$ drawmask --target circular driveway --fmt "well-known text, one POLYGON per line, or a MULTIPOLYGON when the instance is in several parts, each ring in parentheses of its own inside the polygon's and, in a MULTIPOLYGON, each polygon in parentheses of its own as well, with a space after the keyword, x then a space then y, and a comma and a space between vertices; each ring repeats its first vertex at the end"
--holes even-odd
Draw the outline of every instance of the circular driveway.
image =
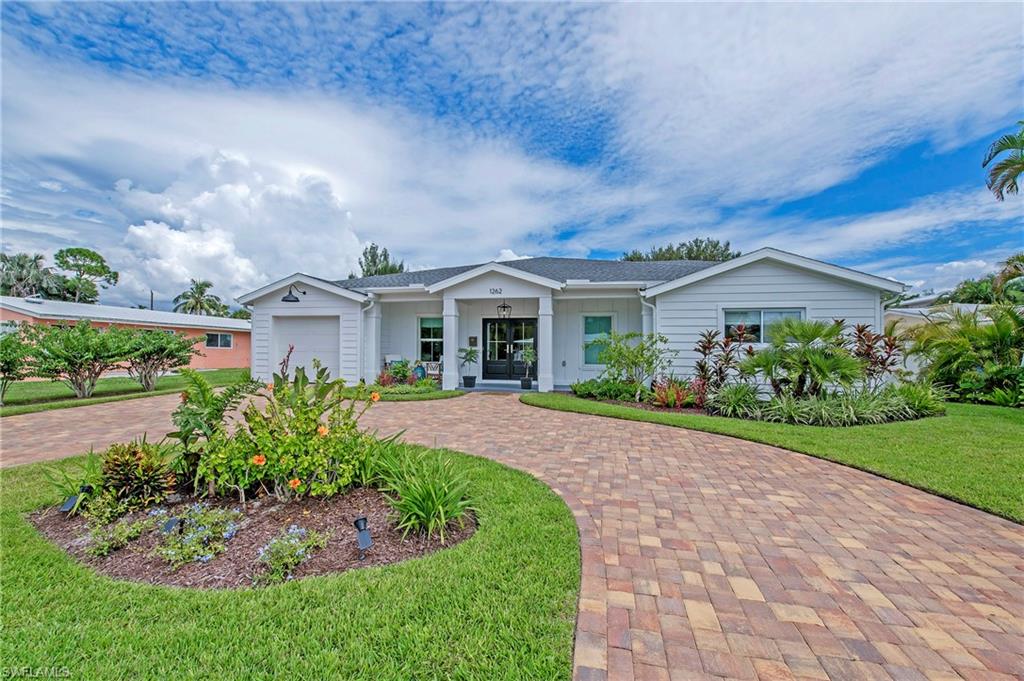
MULTIPOLYGON (((1011 679, 1024 677, 1024 529, 1008 521, 851 468, 765 445, 671 427, 544 410, 520 404, 516 396, 473 393, 457 399, 378 404, 365 415, 363 424, 387 434, 404 428, 406 440, 486 456, 531 473, 550 485, 572 507, 580 532, 583 571, 573 673, 577 679, 1011 679)), ((0 419, 3 466, 70 455, 148 432, 152 440, 171 430, 169 414, 178 398, 173 395, 0 419)))

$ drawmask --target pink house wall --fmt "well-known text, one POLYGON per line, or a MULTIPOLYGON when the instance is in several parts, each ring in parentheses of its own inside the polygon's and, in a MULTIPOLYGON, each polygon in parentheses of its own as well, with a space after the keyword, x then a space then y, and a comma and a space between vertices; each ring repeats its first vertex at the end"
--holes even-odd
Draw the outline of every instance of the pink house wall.
MULTIPOLYGON (((189 367, 196 369, 243 368, 250 367, 251 345, 251 332, 247 330, 230 330, 158 326, 97 321, 90 323, 97 328, 105 328, 111 326, 134 328, 167 329, 182 333, 189 337, 200 337, 205 339, 207 332, 233 334, 232 348, 206 348, 203 342, 196 345, 201 354, 193 357, 189 367)), ((27 323, 39 323, 54 324, 69 323, 70 320, 56 319, 37 319, 13 310, 0 309, 0 321, 17 321, 27 323)))

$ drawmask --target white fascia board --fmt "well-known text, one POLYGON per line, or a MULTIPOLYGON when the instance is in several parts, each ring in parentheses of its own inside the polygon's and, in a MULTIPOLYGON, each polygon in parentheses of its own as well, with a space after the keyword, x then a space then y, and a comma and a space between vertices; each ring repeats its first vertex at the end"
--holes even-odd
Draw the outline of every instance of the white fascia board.
POLYGON ((647 289, 644 295, 649 298, 707 279, 762 260, 771 260, 865 286, 895 293, 903 292, 907 285, 892 280, 771 248, 763 248, 747 254, 674 280, 669 281, 647 289))
POLYGON ((562 283, 551 279, 505 266, 495 262, 491 262, 468 271, 438 282, 426 288, 429 293, 435 293, 450 287, 489 273, 498 273, 542 286, 554 289, 562 289, 562 283))
POLYGON ((292 284, 307 286, 325 291, 360 303, 367 299, 366 295, 337 285, 324 280, 301 273, 296 273, 237 298, 236 301, 241 304, 248 304, 257 299, 274 291, 288 286, 292 284))

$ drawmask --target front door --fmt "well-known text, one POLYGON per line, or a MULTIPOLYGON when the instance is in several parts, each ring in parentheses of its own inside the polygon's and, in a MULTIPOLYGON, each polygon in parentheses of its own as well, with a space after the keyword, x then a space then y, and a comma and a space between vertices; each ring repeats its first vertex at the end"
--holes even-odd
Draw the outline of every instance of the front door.
MULTIPOLYGON (((537 320, 532 318, 520 318, 516 319, 483 319, 484 358, 483 365, 483 379, 510 380, 521 378, 526 375, 526 366, 522 360, 522 350, 527 346, 533 346, 536 352, 536 338, 537 320)), ((533 367, 530 377, 535 377, 533 367)))

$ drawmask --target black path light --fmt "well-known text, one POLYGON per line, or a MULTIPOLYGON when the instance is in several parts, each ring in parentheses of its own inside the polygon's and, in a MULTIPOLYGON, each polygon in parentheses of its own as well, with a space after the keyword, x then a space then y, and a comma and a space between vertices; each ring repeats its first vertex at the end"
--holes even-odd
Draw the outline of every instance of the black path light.
POLYGON ((295 303, 300 302, 300 299, 294 294, 293 290, 298 292, 303 295, 306 295, 306 291, 299 289, 295 284, 291 284, 288 289, 288 291, 285 296, 282 297, 282 302, 291 303, 295 303))
POLYGON ((176 517, 170 517, 161 525, 160 531, 164 534, 170 534, 176 530, 180 533, 184 527, 181 519, 176 517))
POLYGON ((363 516, 358 518, 354 521, 354 525, 357 532, 357 540, 359 552, 359 560, 364 560, 366 550, 370 548, 373 544, 370 532, 368 528, 368 522, 367 517, 363 516))
POLYGON ((79 493, 68 497, 60 508, 60 512, 65 513, 70 513, 76 510, 79 505, 82 494, 90 495, 93 491, 93 485, 84 484, 79 487, 79 493))

